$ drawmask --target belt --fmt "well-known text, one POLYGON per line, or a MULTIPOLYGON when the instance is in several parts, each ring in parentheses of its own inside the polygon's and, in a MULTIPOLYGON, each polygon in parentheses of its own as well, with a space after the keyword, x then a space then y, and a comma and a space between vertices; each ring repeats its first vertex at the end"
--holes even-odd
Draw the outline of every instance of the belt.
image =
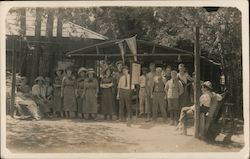
POLYGON ((139 87, 142 88, 146 88, 144 87, 139 87))

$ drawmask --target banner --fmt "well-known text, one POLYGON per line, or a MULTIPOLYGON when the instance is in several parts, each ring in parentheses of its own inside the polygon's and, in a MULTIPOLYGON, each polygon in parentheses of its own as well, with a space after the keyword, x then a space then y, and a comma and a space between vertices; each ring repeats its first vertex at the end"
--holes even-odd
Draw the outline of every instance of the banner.
POLYGON ((132 63, 132 84, 134 85, 135 84, 139 84, 139 79, 141 71, 141 65, 137 63, 132 63))
POLYGON ((128 39, 125 39, 130 50, 134 56, 134 61, 137 61, 137 47, 136 40, 136 36, 133 37, 128 39))
POLYGON ((125 61, 125 56, 124 58, 125 52, 123 44, 123 41, 119 41, 121 42, 118 42, 118 45, 120 49, 122 60, 124 65, 125 61))

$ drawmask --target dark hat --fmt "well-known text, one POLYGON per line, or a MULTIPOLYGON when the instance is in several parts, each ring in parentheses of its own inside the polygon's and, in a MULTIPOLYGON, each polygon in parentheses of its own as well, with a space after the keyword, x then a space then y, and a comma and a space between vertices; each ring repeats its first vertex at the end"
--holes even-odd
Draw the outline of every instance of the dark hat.
POLYGON ((123 68, 121 69, 125 69, 129 70, 129 67, 125 65, 121 67, 123 68))
POLYGON ((122 64, 124 63, 120 60, 116 62, 115 65, 122 64))
POLYGON ((202 83, 202 86, 207 88, 211 90, 213 89, 212 84, 210 81, 206 81, 202 83))
POLYGON ((45 80, 42 76, 38 76, 35 80, 35 82, 40 81, 45 82, 45 80))

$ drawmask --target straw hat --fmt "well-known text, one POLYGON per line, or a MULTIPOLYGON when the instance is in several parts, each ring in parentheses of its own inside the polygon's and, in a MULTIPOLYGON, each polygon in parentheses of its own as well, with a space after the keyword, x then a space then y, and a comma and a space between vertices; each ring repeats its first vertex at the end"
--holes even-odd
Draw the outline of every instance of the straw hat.
POLYGON ((122 65, 122 69, 124 69, 129 70, 128 66, 124 65, 123 67, 122 65))
POLYGON ((95 74, 95 70, 93 68, 89 68, 87 71, 87 75, 88 74, 92 73, 95 74))
POLYGON ((202 86, 207 88, 211 90, 213 89, 212 84, 210 81, 206 81, 202 83, 202 86))
POLYGON ((156 70, 158 72, 162 72, 162 68, 161 67, 157 67, 156 70))
POLYGON ((79 68, 78 72, 78 76, 82 71, 86 72, 89 71, 84 67, 80 67, 82 68, 79 68))
POLYGON ((42 76, 38 76, 35 80, 36 84, 38 80, 39 81, 45 82, 45 80, 42 76))

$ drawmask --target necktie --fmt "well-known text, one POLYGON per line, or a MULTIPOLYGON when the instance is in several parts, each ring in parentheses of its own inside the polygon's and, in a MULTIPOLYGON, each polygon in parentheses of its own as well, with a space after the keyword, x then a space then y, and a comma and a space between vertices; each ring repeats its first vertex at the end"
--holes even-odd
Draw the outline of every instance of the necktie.
POLYGON ((127 79, 127 74, 125 77, 125 86, 126 88, 128 84, 127 79))

